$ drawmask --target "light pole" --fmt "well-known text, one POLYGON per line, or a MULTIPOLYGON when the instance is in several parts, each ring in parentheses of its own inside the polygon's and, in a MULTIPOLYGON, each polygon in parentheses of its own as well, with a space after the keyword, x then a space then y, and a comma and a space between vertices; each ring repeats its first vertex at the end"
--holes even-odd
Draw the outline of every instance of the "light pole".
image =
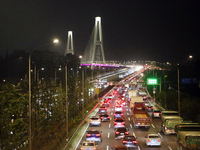
MULTIPOLYGON (((67 67, 68 63, 72 61, 73 60, 74 60, 78 59, 78 58, 73 58, 75 59, 72 59, 65 64, 65 73, 66 87, 66 98, 65 96, 66 100, 66 141, 68 141, 68 89, 67 76, 67 67)), ((79 58, 80 60, 82 57, 83 56, 79 56, 79 58)))
POLYGON ((82 108, 83 118, 84 116, 84 68, 82 66, 82 108))
POLYGON ((180 117, 180 91, 179 87, 180 89, 179 80, 179 67, 177 68, 178 82, 178 111, 180 117))
POLYGON ((31 112, 32 114, 31 109, 31 56, 34 50, 35 50, 40 47, 54 43, 58 43, 58 40, 57 39, 52 42, 40 45, 32 49, 29 55, 29 150, 32 150, 32 140, 31 137, 32 137, 31 133, 32 135, 31 130, 31 123, 32 125, 31 120, 31 112))

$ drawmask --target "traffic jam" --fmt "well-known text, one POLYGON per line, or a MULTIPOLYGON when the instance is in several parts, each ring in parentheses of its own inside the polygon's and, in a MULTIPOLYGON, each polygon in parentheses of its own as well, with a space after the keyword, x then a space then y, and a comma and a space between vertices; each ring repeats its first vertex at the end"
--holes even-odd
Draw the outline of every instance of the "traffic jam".
MULTIPOLYGON (((112 149, 116 150, 141 149, 141 148, 138 144, 138 138, 134 132, 135 129, 139 129, 147 131, 150 129, 151 123, 152 118, 159 118, 163 115, 159 109, 154 109, 150 102, 151 98, 147 94, 146 87, 143 87, 142 84, 137 84, 134 82, 128 81, 128 84, 121 84, 114 87, 107 95, 103 97, 99 108, 95 116, 89 117, 89 126, 86 132, 86 134, 79 146, 81 150, 89 150, 104 149, 108 150, 112 149), (103 137, 107 134, 106 138, 103 137), (111 128, 112 132, 109 132, 111 128), (149 114, 150 111, 151 117, 149 114), (132 123, 129 122, 132 121, 132 123)), ((161 140, 162 136, 158 133, 148 133, 143 136, 143 142, 146 146, 161 147, 161 140)))

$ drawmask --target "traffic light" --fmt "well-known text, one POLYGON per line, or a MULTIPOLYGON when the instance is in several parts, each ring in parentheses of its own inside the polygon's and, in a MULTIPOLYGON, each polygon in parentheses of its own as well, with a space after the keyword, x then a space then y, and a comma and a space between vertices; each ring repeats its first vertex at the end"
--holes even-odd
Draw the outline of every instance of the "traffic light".
POLYGON ((156 85, 157 83, 157 79, 155 78, 147 78, 147 85, 156 85))

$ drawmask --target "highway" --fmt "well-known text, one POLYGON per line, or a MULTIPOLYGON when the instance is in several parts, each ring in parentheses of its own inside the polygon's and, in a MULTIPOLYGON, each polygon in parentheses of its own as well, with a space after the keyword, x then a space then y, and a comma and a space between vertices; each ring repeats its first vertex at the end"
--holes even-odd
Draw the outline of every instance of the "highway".
MULTIPOLYGON (((125 120, 125 125, 129 130, 129 135, 135 135, 137 138, 137 145, 138 147, 134 149, 143 150, 149 150, 147 149, 154 150, 175 150, 177 149, 176 144, 176 135, 165 135, 159 131, 161 131, 161 120, 158 118, 152 119, 152 121, 151 126, 149 130, 142 128, 137 129, 133 128, 133 122, 132 115, 129 108, 129 104, 127 104, 127 105, 123 107, 123 112, 125 120), (145 144, 145 139, 144 137, 149 133, 156 133, 160 134, 161 138, 161 143, 162 141, 161 147, 147 147, 145 144)), ((114 116, 114 102, 118 96, 115 96, 111 102, 111 103, 107 110, 111 120, 110 122, 102 122, 101 127, 93 126, 94 127, 89 127, 89 123, 87 130, 92 129, 98 129, 102 131, 102 143, 98 143, 97 150, 109 150, 115 145, 122 145, 122 140, 117 140, 115 139, 114 128, 114 124, 113 120, 114 116)), ((84 132, 82 136, 82 138, 79 144, 77 144, 76 150, 80 150, 80 143, 81 143, 86 140, 86 132, 84 132)), ((150 99, 150 104, 154 105, 152 101, 150 99)), ((96 116, 98 116, 98 112, 96 112, 96 116)))

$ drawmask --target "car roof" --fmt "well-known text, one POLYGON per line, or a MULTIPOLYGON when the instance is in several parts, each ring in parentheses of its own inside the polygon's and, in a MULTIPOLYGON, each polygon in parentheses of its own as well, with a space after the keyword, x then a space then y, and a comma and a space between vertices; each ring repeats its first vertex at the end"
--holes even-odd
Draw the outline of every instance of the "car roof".
POLYGON ((83 143, 95 143, 95 141, 83 141, 83 143))
POLYGON ((148 134, 148 136, 160 136, 157 134, 148 134))

